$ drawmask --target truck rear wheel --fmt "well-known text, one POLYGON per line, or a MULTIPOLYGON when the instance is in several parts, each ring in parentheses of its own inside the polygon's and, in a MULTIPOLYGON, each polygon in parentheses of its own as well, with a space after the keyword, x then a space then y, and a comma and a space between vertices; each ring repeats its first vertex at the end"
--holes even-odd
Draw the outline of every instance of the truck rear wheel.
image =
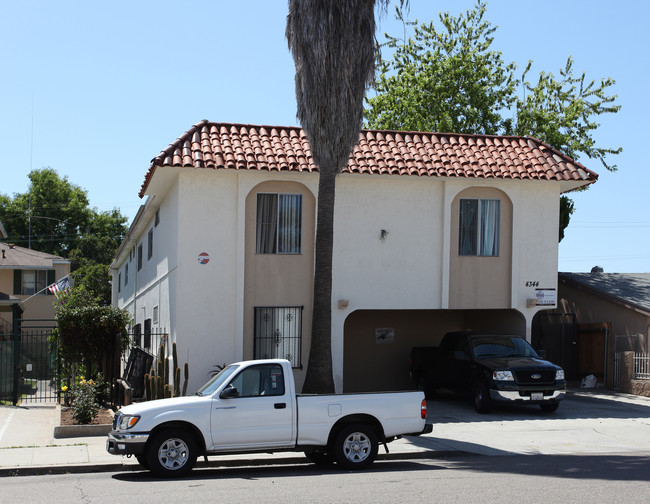
POLYGON ((154 435, 150 441, 147 448, 146 459, 148 467, 152 472, 158 475, 168 477, 178 477, 183 476, 190 472, 196 463, 197 455, 197 450, 195 441, 191 434, 184 430, 175 428, 170 428, 162 431, 154 435))
POLYGON ((333 452, 334 458, 339 465, 346 469, 361 469, 366 467, 374 461, 377 455, 378 449, 378 442, 376 433, 372 426, 365 424, 352 424, 343 427, 338 433, 334 442, 334 448, 333 452))

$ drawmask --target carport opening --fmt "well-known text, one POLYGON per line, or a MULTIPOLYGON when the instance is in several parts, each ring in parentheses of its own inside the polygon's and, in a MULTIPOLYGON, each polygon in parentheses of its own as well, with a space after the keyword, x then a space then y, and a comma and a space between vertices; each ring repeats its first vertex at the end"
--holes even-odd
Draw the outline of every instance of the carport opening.
POLYGON ((344 361, 343 392, 369 392, 407 390, 414 388, 409 376, 409 360, 412 347, 421 346, 437 346, 446 332, 461 330, 487 330, 516 334, 526 337, 526 324, 524 316, 516 310, 358 310, 348 315, 344 327, 344 361))

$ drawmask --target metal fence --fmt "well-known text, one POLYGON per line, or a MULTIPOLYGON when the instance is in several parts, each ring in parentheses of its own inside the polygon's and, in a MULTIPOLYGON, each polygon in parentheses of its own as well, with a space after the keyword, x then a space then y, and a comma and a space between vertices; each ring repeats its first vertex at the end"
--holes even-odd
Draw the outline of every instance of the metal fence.
POLYGON ((46 402, 58 402, 60 370, 57 346, 51 339, 52 330, 46 330, 24 330, 17 334, 3 334, 0 338, 0 400, 14 404, 23 403, 46 402))
MULTIPOLYGON (((632 378, 636 380, 650 380, 650 354, 646 353, 635 353, 633 357, 633 367, 632 378)), ((621 365, 623 358, 623 353, 617 352, 614 356, 614 368, 612 389, 616 390, 620 390, 621 384, 621 365)))
POLYGON ((634 379, 643 380, 650 380, 650 354, 646 353, 639 354, 634 354, 634 379))
POLYGON ((616 353, 614 356, 614 368, 613 373, 612 390, 620 390, 620 385, 621 363, 622 357, 620 353, 616 353))
MULTIPOLYGON (((0 401, 7 404, 14 404, 44 402, 61 402, 61 385, 68 385, 76 377, 62 376, 65 374, 56 343, 51 337, 53 329, 23 329, 17 333, 0 330, 0 401)), ((161 343, 164 349, 165 357, 170 357, 171 347, 168 343, 168 335, 164 329, 159 332, 146 331, 142 333, 136 330, 130 334, 131 343, 130 348, 121 355, 121 363, 116 361, 112 356, 120 357, 112 350, 105 358, 102 371, 106 380, 114 384, 121 375, 134 389, 134 397, 139 398, 144 396, 144 374, 149 372, 154 361, 159 355, 161 343)), ((118 404, 119 399, 115 393, 113 399, 114 404, 118 404)))
POLYGON ((157 332, 146 331, 143 335, 139 330, 135 329, 129 335, 131 342, 129 349, 122 356, 122 378, 133 389, 133 399, 140 399, 144 398, 144 375, 149 373, 156 359, 160 357, 170 357, 171 347, 169 343, 169 336, 166 330, 162 329, 157 332), (159 355, 161 344, 163 348, 164 355, 159 355))

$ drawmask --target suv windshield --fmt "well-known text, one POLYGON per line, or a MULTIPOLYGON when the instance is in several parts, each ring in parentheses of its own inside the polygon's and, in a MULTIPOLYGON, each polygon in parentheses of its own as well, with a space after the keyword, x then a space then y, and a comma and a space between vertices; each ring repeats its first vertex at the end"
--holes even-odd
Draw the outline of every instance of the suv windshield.
POLYGON ((471 338, 472 346, 475 358, 500 357, 524 357, 539 358, 539 356, 526 340, 518 336, 481 336, 471 338))

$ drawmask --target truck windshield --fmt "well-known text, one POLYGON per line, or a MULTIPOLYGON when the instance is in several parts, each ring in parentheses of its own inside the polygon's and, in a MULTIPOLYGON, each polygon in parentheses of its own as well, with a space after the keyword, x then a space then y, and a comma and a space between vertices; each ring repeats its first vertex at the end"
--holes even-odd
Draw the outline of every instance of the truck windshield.
POLYGON ((539 358, 539 356, 526 340, 518 336, 481 336, 472 338, 472 345, 475 358, 502 357, 524 357, 539 358))
POLYGON ((230 365, 223 369, 209 381, 198 390, 197 395, 210 395, 216 391, 223 383, 227 381, 230 376, 239 368, 235 365, 230 365))

